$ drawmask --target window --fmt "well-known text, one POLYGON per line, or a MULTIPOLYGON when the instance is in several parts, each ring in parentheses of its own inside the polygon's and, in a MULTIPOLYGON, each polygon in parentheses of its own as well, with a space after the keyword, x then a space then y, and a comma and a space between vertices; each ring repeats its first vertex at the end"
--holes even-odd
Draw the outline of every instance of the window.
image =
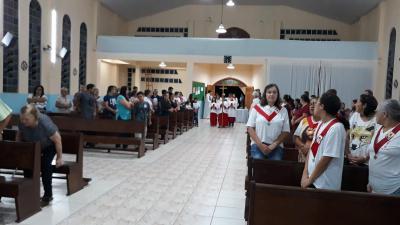
POLYGON ((79 60, 79 84, 82 85, 86 85, 86 81, 87 59, 87 28, 85 23, 82 23, 80 27, 80 41, 79 60))
POLYGON ((388 53, 388 63, 387 70, 386 87, 385 98, 388 99, 392 98, 393 75, 394 69, 395 52, 396 44, 396 30, 394 27, 391 32, 390 37, 388 53))
POLYGON ((41 84, 41 7, 37 0, 32 0, 30 4, 29 13, 29 72, 29 76, 28 89, 29 93, 32 93, 35 87, 41 84))
POLYGON ((18 50, 18 0, 4 0, 4 22, 3 31, 5 35, 8 31, 13 35, 13 39, 9 46, 4 48, 3 49, 3 92, 18 92, 18 71, 19 63, 18 59, 19 55, 18 50))
POLYGON ((68 51, 64 58, 62 59, 61 72, 61 87, 65 87, 69 89, 70 89, 70 74, 71 69, 70 68, 70 64, 71 60, 70 59, 71 39, 71 23, 70 18, 68 15, 64 15, 63 19, 62 34, 62 47, 65 47, 68 51))

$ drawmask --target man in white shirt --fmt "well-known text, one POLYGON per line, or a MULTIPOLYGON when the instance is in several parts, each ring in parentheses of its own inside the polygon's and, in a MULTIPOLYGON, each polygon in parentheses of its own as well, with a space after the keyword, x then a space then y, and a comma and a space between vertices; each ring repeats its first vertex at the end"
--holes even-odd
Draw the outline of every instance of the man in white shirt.
POLYGON ((342 123, 336 119, 336 115, 340 108, 341 102, 339 98, 336 95, 324 93, 315 106, 315 115, 320 117, 321 119, 317 127, 303 173, 301 184, 302 188, 313 187, 320 189, 341 190, 341 185, 344 159, 344 153, 346 133, 345 129, 342 123))

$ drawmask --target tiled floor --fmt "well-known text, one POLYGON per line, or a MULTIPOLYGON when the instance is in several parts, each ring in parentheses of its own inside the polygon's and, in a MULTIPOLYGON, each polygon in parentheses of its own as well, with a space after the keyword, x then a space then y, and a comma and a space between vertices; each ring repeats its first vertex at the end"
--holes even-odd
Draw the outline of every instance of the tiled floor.
MULTIPOLYGON (((21 223, 25 225, 32 224, 45 225, 52 224, 69 225, 104 224, 117 225, 121 224, 152 225, 244 225, 244 179, 246 172, 245 149, 245 128, 243 124, 238 124, 233 128, 226 129, 210 128, 207 121, 201 121, 200 127, 193 129, 174 140, 154 151, 149 150, 143 158, 137 160, 136 155, 128 154, 107 154, 95 152, 85 152, 84 169, 84 176, 94 178, 90 185, 83 190, 69 197, 65 196, 66 190, 65 181, 59 180, 54 180, 54 191, 55 199, 51 206, 45 208, 39 213, 21 223)), ((0 206, 0 224, 12 222, 15 218, 12 199, 4 199, 0 206)))

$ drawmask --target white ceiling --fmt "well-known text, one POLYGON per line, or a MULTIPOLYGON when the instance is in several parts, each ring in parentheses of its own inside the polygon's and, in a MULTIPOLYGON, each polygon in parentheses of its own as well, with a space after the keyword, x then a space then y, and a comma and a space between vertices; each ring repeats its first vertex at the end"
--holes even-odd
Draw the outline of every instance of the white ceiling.
MULTIPOLYGON (((237 5, 285 5, 303 10, 323 16, 348 23, 356 22, 359 18, 367 13, 378 5, 378 4, 384 0, 235 0, 237 5)), ((194 4, 199 5, 221 4, 221 0, 100 0, 104 5, 124 18, 128 20, 132 20, 181 6, 194 4)))

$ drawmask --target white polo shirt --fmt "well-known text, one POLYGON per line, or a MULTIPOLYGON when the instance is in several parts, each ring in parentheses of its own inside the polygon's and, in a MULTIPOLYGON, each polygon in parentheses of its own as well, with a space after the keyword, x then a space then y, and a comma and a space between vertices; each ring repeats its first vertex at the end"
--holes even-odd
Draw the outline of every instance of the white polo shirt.
MULTIPOLYGON (((345 129, 342 123, 338 122, 331 127, 325 136, 322 140, 315 158, 310 149, 308 160, 308 176, 311 176, 318 163, 322 158, 324 156, 331 157, 333 158, 326 169, 313 183, 315 187, 319 189, 340 190, 341 186, 343 168, 344 158, 344 153, 346 133, 345 129)), ((325 128, 331 121, 327 121, 329 122, 322 124, 321 128, 318 130, 319 125, 320 126, 322 122, 319 122, 317 129, 314 135, 313 141, 322 133, 325 128), (317 130, 319 134, 316 134, 317 130)))
MULTIPOLYGON (((390 140, 386 144, 382 146, 377 155, 377 157, 375 160, 375 154, 373 146, 375 138, 378 132, 378 129, 375 133, 369 146, 369 152, 370 156, 369 165, 369 183, 374 193, 389 194, 393 193, 400 188, 400 131, 390 140)), ((380 132, 377 142, 381 141, 384 137, 392 131, 392 128, 386 132, 380 132)))
MULTIPOLYGON (((273 118, 269 124, 265 118, 261 115, 253 108, 250 111, 249 119, 246 126, 255 128, 257 135, 263 143, 272 144, 278 137, 282 132, 290 132, 289 118, 286 108, 282 108, 277 115, 273 118)), ((266 114, 271 115, 276 109, 277 111, 276 107, 271 107, 267 105, 263 107, 258 104, 258 105, 266 114)), ((251 144, 255 144, 254 143, 253 139, 251 144)), ((283 147, 283 144, 280 146, 283 147)))

